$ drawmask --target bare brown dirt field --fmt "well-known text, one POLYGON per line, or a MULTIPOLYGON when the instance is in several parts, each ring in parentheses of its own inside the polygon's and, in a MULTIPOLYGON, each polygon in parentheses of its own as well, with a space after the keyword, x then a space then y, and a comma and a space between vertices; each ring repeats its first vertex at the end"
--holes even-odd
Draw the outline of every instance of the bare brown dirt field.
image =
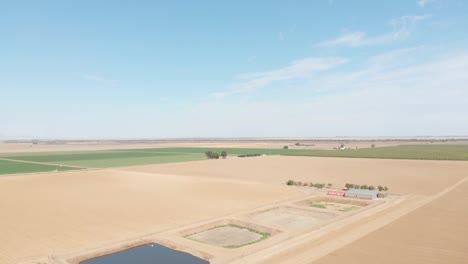
POLYGON ((232 180, 199 179, 174 175, 149 174, 133 172, 124 172, 113 170, 60 173, 6 177, 0 178, 0 206, 2 213, 0 220, 0 263, 13 264, 53 254, 60 254, 81 249, 97 247, 106 242, 125 239, 131 237, 178 227, 270 203, 299 196, 300 192, 280 186, 264 186, 259 184, 232 180))
POLYGON ((291 229, 297 228, 312 227, 320 224, 323 222, 336 216, 336 215, 325 213, 318 211, 306 210, 297 208, 289 207, 280 207, 271 209, 254 213, 250 217, 253 221, 271 226, 292 228, 291 229))
POLYGON ((0 178, 0 260, 0 264, 33 263, 39 259, 45 262, 48 255, 73 255, 81 252, 109 250, 109 245, 117 244, 118 248, 137 243, 139 239, 153 235, 156 240, 175 245, 185 251, 213 257, 213 263, 313 263, 362 262, 411 263, 466 263, 468 242, 465 224, 468 214, 464 189, 467 185, 468 162, 328 158, 268 156, 240 159, 213 160, 62 173, 49 173, 8 176, 0 178), (311 187, 290 187, 283 183, 289 179, 307 182, 330 183, 339 188, 347 182, 372 185, 387 185, 391 192, 404 194, 404 199, 390 198, 380 206, 370 206, 338 216, 336 221, 303 233, 289 232, 281 227, 264 225, 269 228, 278 229, 278 233, 263 241, 236 249, 228 249, 211 246, 184 238, 182 231, 225 219, 252 220, 244 216, 274 208, 293 206, 325 192, 311 187), (392 253, 393 262, 388 260, 387 247, 392 253), (400 262, 395 256, 406 256, 400 262))
POLYGON ((461 140, 444 142, 416 141, 391 140, 391 141, 378 139, 370 140, 355 140, 351 138, 345 139, 325 139, 315 140, 311 139, 267 140, 261 141, 257 140, 215 140, 211 141, 207 140, 176 140, 156 142, 142 142, 136 143, 132 142, 92 141, 49 144, 15 143, 0 143, 0 153, 27 152, 64 151, 112 150, 117 149, 163 148, 170 147, 201 147, 224 148, 255 148, 280 149, 287 145, 292 149, 332 149, 339 146, 341 143, 345 143, 348 148, 369 148, 373 143, 377 147, 383 147, 414 144, 468 144, 468 140, 461 140), (295 146, 295 143, 301 143, 301 146, 295 146))
POLYGON ((32 152, 72 151, 79 151, 102 150, 125 149, 155 148, 168 147, 174 147, 178 145, 177 143, 130 143, 126 144, 108 143, 105 142, 101 143, 97 143, 90 142, 77 144, 72 143, 66 144, 43 144, 21 143, 0 143, 0 153, 32 152))
POLYGON ((297 181, 319 183, 332 183, 334 187, 343 188, 346 183, 374 185, 385 185, 389 187, 391 192, 406 194, 418 194, 427 195, 434 194, 448 186, 452 185, 467 175, 468 167, 468 162, 450 161, 427 161, 405 160, 325 158, 317 157, 302 157, 268 156, 269 157, 237 158, 222 160, 211 160, 173 164, 163 164, 124 168, 122 170, 195 176, 200 178, 235 179, 274 184, 284 183, 290 179, 297 181))
POLYGON ((375 263, 377 258, 379 263, 393 264, 398 263, 412 263, 416 264, 439 263, 461 264, 468 263, 468 203, 468 191, 468 180, 460 186, 440 198, 384 227, 329 255, 312 263, 316 264, 353 263, 375 263))

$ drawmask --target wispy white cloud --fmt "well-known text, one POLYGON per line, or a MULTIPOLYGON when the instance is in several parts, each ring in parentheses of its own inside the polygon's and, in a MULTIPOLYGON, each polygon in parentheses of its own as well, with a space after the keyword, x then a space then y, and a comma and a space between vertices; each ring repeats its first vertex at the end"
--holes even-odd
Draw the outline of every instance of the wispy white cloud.
POLYGON ((411 55, 420 51, 421 47, 412 47, 410 48, 404 48, 390 51, 376 55, 371 57, 367 60, 366 65, 368 65, 370 69, 387 69, 393 67, 399 67, 404 66, 407 61, 411 61, 413 57, 411 55))
POLYGON ((307 84, 302 92, 288 98, 223 101, 210 100, 190 109, 191 121, 186 127, 194 127, 193 133, 197 135, 226 134, 230 136, 263 136, 268 137, 287 136, 379 136, 444 135, 463 135, 468 131, 468 90, 465 85, 468 81, 468 50, 460 51, 455 54, 440 54, 427 58, 426 54, 433 54, 438 52, 418 47, 392 51, 374 56, 359 63, 360 66, 350 70, 345 69, 337 73, 323 72, 303 81, 307 84), (206 127, 213 123, 220 124, 214 132, 207 132, 206 127), (205 115, 211 109, 222 109, 211 115, 205 115), (322 89, 318 95, 316 89, 322 89), (421 55, 426 57, 421 62, 421 55))
POLYGON ((347 33, 335 39, 323 42, 319 45, 324 46, 335 46, 342 45, 355 46, 359 46, 369 42, 369 39, 366 39, 366 33, 362 32, 350 32, 352 33, 347 33))
POLYGON ((114 79, 103 77, 98 75, 90 74, 84 74, 83 77, 85 80, 92 81, 99 84, 104 85, 113 86, 117 85, 119 81, 114 79))
POLYGON ((281 42, 282 41, 285 39, 284 33, 283 35, 283 32, 278 32, 278 38, 281 42))
POLYGON ((436 2, 436 0, 418 0, 417 2, 420 7, 425 7, 425 5, 433 2, 436 2))
POLYGON ((339 57, 332 57, 328 58, 307 58, 291 62, 288 66, 275 70, 264 72, 243 74, 237 77, 240 81, 229 90, 211 94, 211 96, 218 97, 223 97, 229 95, 250 92, 269 85, 275 82, 288 80, 298 78, 305 78, 316 72, 325 71, 347 62, 347 59, 339 57))
POLYGON ((392 31, 381 35, 373 36, 369 36, 364 32, 354 32, 346 33, 335 39, 325 41, 319 44, 319 46, 348 46, 355 47, 372 45, 389 43, 408 37, 413 31, 417 22, 423 20, 427 19, 431 16, 426 15, 422 16, 403 16, 389 21, 389 25, 393 27, 392 31))

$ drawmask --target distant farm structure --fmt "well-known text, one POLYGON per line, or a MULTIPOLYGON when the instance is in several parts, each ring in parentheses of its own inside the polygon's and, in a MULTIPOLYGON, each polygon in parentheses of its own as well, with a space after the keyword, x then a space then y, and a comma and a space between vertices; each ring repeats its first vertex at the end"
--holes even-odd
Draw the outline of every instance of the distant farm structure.
POLYGON ((377 198, 378 193, 377 191, 362 189, 350 189, 346 191, 344 196, 349 198, 353 198, 366 199, 372 200, 377 198))
POLYGON ((241 154, 243 155, 238 155, 239 159, 240 158, 252 157, 265 156, 265 154, 241 154))

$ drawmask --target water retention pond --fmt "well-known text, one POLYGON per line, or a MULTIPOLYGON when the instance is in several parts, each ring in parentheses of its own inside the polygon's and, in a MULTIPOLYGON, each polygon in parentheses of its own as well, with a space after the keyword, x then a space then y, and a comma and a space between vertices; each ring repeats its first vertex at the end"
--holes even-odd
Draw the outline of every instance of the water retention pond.
POLYGON ((174 250, 159 244, 148 244, 136 247, 110 254, 80 262, 80 264, 131 264, 135 263, 140 264, 209 264, 209 262, 184 252, 174 250))

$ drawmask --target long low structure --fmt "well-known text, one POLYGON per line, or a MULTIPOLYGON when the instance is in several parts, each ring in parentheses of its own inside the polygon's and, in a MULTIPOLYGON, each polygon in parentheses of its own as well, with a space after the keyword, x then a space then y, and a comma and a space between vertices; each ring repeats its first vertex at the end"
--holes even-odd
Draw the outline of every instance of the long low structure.
POLYGON ((343 191, 339 191, 329 190, 327 193, 327 195, 341 196, 345 196, 345 192, 343 191))
POLYGON ((377 196, 378 192, 376 191, 361 189, 350 189, 345 192, 345 197, 353 198, 366 199, 372 200, 377 198, 377 196))

